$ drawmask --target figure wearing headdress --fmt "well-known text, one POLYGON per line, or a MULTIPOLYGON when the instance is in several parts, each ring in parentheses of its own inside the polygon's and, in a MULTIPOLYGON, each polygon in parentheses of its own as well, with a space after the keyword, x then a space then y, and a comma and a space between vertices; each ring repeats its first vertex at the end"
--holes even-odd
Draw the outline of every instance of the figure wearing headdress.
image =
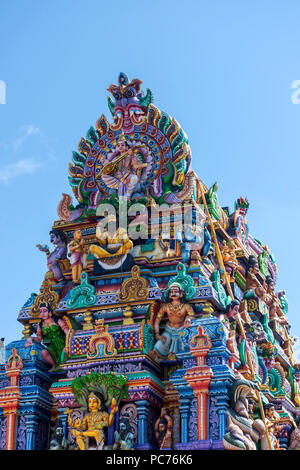
POLYGON ((147 159, 148 153, 145 147, 141 145, 137 146, 131 145, 127 142, 125 135, 122 133, 118 139, 115 151, 110 154, 101 171, 101 177, 104 183, 113 191, 117 192, 119 197, 130 197, 135 192, 141 192, 141 188, 139 182, 142 178, 148 165, 147 159))

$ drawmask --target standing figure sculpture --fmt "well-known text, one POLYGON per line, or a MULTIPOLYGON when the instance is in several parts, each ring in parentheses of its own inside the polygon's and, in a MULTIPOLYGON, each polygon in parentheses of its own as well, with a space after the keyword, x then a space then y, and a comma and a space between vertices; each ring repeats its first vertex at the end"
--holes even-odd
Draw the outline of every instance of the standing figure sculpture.
POLYGON ((87 442, 89 438, 94 438, 96 442, 96 446, 97 450, 102 450, 104 447, 104 440, 105 436, 102 428, 111 426, 113 422, 115 413, 117 412, 118 408, 116 404, 116 401, 113 397, 111 404, 111 410, 109 415, 106 411, 101 411, 101 399, 93 392, 88 395, 88 404, 89 412, 84 417, 82 421, 78 418, 73 422, 70 416, 70 410, 67 408, 68 419, 68 423, 72 428, 72 434, 76 437, 76 441, 80 450, 88 450, 90 446, 89 442, 87 442))
POLYGON ((70 261, 72 269, 72 279, 75 284, 79 284, 82 271, 86 266, 86 250, 84 246, 84 241, 82 237, 82 233, 81 229, 75 229, 73 235, 73 239, 68 245, 70 253, 70 261))
POLYGON ((272 447, 275 450, 280 450, 280 445, 276 435, 277 433, 282 427, 279 423, 280 423, 280 416, 276 411, 274 405, 270 403, 264 406, 265 412, 265 417, 266 425, 268 429, 272 447))
POLYGON ((252 298, 255 296, 266 302, 270 301, 270 297, 267 292, 264 286, 262 286, 256 276, 259 272, 259 265, 257 259, 254 255, 250 255, 249 257, 246 275, 246 290, 244 296, 245 299, 252 298))
POLYGON ((269 316, 270 320, 276 320, 280 323, 284 325, 288 325, 288 321, 287 318, 281 309, 281 303, 278 294, 274 294, 276 293, 274 291, 275 283, 273 279, 269 274, 266 278, 266 280, 267 292, 269 296, 266 303, 269 309, 269 316))
POLYGON ((167 302, 162 305, 158 313, 154 324, 155 338, 157 341, 154 346, 153 351, 148 351, 149 355, 156 360, 166 358, 175 359, 175 354, 183 350, 183 346, 181 338, 182 331, 190 326, 191 319, 194 318, 194 309, 185 300, 185 294, 181 284, 174 282, 169 287, 167 298, 167 302), (162 334, 160 334, 160 323, 165 313, 168 317, 168 322, 162 334))
POLYGON ((54 320, 52 316, 52 310, 49 304, 41 303, 40 306, 40 315, 42 322, 42 327, 39 323, 37 330, 36 337, 29 337, 25 343, 25 347, 31 346, 34 342, 39 343, 43 343, 46 347, 41 354, 44 361, 51 365, 50 372, 60 365, 64 357, 65 339, 65 334, 63 330, 54 320))
POLYGON ((49 232, 50 236, 50 242, 55 245, 55 248, 51 253, 47 245, 37 245, 39 250, 46 253, 47 259, 47 264, 49 269, 53 274, 54 278, 56 282, 60 282, 64 280, 61 263, 64 261, 68 262, 67 257, 67 240, 63 232, 57 229, 54 229, 49 232))
POLYGON ((165 408, 162 408, 160 416, 155 423, 155 435, 160 449, 172 449, 172 439, 173 421, 171 417, 167 415, 167 412, 165 408))

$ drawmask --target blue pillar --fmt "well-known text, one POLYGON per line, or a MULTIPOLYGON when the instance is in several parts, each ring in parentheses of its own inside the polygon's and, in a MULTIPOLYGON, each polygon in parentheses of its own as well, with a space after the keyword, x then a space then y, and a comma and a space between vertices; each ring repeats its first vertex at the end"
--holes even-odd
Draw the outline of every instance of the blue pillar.
POLYGON ((67 440, 67 423, 68 415, 66 414, 64 414, 66 410, 65 406, 64 408, 58 408, 59 413, 58 420, 60 420, 62 423, 64 435, 64 436, 67 440))
POLYGON ((138 400, 136 402, 138 417, 138 446, 143 445, 147 443, 147 424, 148 410, 149 402, 146 400, 138 400))
POLYGON ((187 443, 188 441, 188 419, 190 407, 190 398, 180 398, 180 408, 179 406, 181 417, 181 443, 187 443))
POLYGON ((26 419, 27 434, 26 435, 26 450, 35 450, 36 433, 37 429, 37 424, 38 424, 34 417, 30 416, 27 416, 26 419))
POLYGON ((218 411, 219 419, 219 438, 221 441, 223 437, 226 432, 226 416, 228 408, 228 395, 220 395, 222 396, 217 396, 218 411))

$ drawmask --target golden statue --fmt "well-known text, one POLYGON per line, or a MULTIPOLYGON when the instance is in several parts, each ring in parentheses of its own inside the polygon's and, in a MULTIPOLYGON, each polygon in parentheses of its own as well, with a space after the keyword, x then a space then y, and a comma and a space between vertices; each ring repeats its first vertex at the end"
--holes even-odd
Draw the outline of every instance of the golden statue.
MULTIPOLYGON (((100 245, 91 245, 89 248, 90 251, 97 259, 114 257, 127 254, 132 248, 133 244, 128 235, 126 230, 120 227, 114 231, 109 230, 108 228, 101 231, 100 226, 97 226, 96 232, 96 236, 98 240, 100 245)), ((111 221, 115 221, 115 217, 114 220, 108 220, 111 221)))
POLYGON ((103 428, 111 426, 113 422, 114 416, 118 409, 115 399, 113 397, 111 404, 111 410, 109 415, 106 411, 101 411, 101 401, 93 392, 89 394, 88 403, 89 412, 84 417, 82 421, 78 418, 73 422, 70 416, 70 410, 67 408, 68 419, 68 423, 72 428, 72 434, 76 437, 76 441, 80 450, 88 450, 88 447, 86 443, 87 438, 93 438, 96 440, 97 450, 102 450, 104 446, 104 433, 103 428))
POLYGON ((82 271, 86 266, 86 249, 84 246, 84 241, 82 237, 82 233, 81 229, 75 229, 73 235, 73 239, 68 245, 70 253, 70 262, 72 269, 72 278, 74 283, 79 284, 82 271))

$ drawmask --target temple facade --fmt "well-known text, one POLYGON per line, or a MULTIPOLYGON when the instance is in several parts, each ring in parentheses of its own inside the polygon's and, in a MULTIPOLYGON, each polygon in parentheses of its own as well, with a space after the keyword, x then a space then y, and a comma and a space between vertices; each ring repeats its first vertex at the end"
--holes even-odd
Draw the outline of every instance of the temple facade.
POLYGON ((217 183, 208 189, 192 169, 191 151, 187 136, 177 120, 155 107, 151 90, 141 91, 142 82, 121 72, 117 85, 109 85, 108 106, 112 116, 110 124, 104 114, 81 140, 69 166, 69 180, 73 195, 63 194, 57 209, 58 219, 49 225, 49 238, 53 248, 45 244, 37 245, 45 264, 45 275, 38 293, 32 294, 20 310, 18 320, 23 326, 23 336, 5 347, 5 363, 0 365, 0 450, 75 450, 188 449, 283 450, 300 448, 299 391, 300 367, 294 354, 285 291, 275 291, 278 268, 274 257, 267 245, 254 237, 247 226, 249 202, 244 196, 235 200, 233 212, 219 204, 217 183))

